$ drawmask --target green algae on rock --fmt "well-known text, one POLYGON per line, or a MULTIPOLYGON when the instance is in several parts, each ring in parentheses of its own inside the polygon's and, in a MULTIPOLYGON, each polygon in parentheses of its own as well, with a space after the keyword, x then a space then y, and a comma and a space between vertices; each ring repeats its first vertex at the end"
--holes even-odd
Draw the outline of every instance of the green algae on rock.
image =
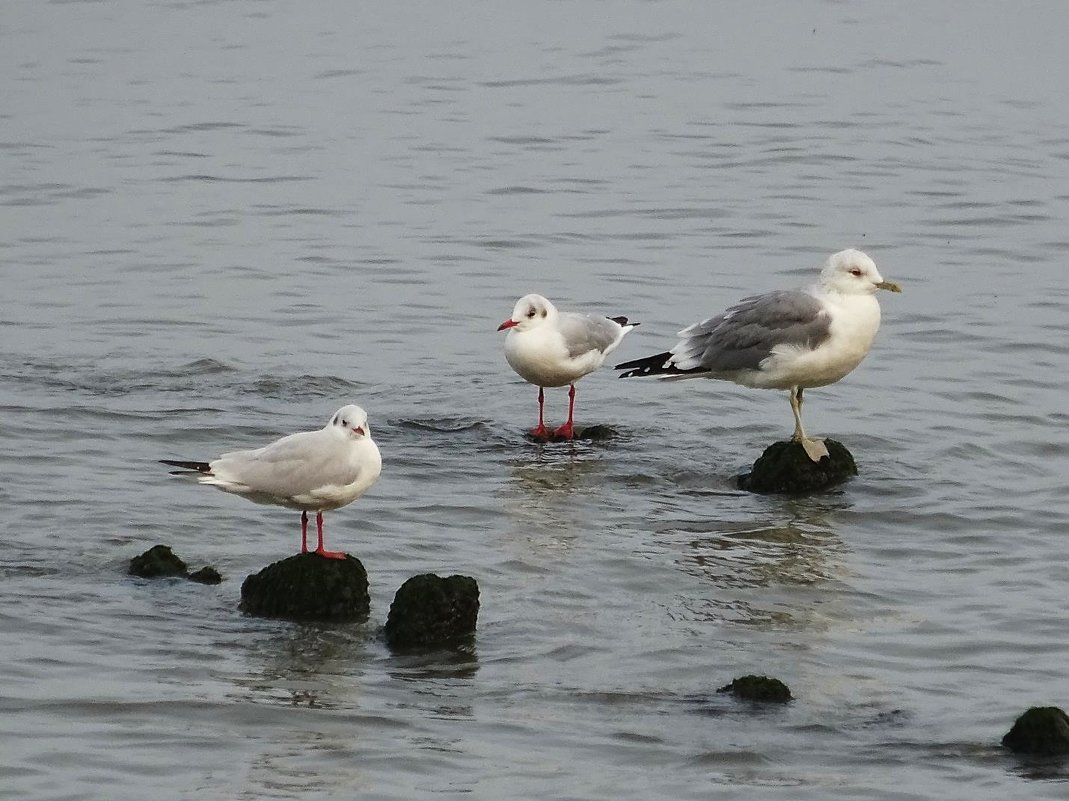
POLYGON ((475 579, 467 576, 453 575, 445 578, 430 573, 413 576, 405 581, 395 595, 384 629, 384 637, 391 648, 406 649, 449 644, 471 638, 475 632, 479 606, 479 589, 475 579))
POLYGON ((258 573, 247 577, 241 587, 240 610, 253 616, 299 621, 350 622, 366 619, 370 609, 367 572, 361 562, 350 554, 343 559, 327 558, 311 552, 295 555, 267 566, 258 573))
POLYGON ((825 442, 829 455, 816 462, 811 460, 800 443, 793 440, 775 442, 764 451, 754 464, 750 473, 739 476, 737 482, 739 489, 762 494, 779 493, 802 493, 824 490, 858 474, 857 466, 850 452, 838 441, 826 438, 825 442))
POLYGON ((738 699, 761 702, 785 703, 793 700, 790 690, 781 680, 765 676, 751 675, 747 675, 733 679, 731 683, 718 689, 717 693, 731 693, 738 699))
POLYGON ((1032 707, 1018 717, 1011 729, 1001 740, 1002 745, 1017 753, 1044 755, 1060 755, 1069 754, 1069 717, 1060 707, 1032 707))

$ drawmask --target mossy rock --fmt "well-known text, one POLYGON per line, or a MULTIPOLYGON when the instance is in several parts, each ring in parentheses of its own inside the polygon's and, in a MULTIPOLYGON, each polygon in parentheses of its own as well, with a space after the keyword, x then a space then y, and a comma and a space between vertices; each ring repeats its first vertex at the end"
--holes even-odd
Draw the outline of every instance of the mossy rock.
POLYGON ((1059 707, 1031 707, 1016 720, 1011 729, 1002 739, 1001 744, 1015 752, 1042 755, 1062 755, 1069 754, 1069 716, 1059 707))
POLYGON ((777 703, 785 703, 793 700, 790 690, 781 680, 765 676, 751 675, 747 675, 733 679, 731 683, 718 689, 717 693, 730 693, 739 699, 758 702, 777 703))
POLYGON ((444 578, 429 573, 414 576, 405 581, 395 595, 384 629, 384 637, 391 648, 404 649, 431 647, 458 643, 469 640, 475 634, 479 605, 479 589, 474 577, 455 575, 444 578))
POLYGON ((775 442, 764 451, 754 464, 750 473, 739 476, 737 481, 739 489, 757 493, 803 493, 823 490, 840 483, 858 474, 858 470, 853 457, 843 444, 831 439, 825 439, 825 446, 830 454, 815 462, 808 456, 800 443, 793 440, 775 442))
POLYGON ((214 567, 207 566, 193 573, 189 572, 188 567, 184 561, 171 551, 171 547, 161 544, 157 544, 142 554, 131 559, 128 568, 128 574, 142 578, 179 577, 206 584, 219 584, 223 578, 214 567))
POLYGON ((617 430, 610 426, 598 424, 584 427, 573 427, 574 436, 570 439, 557 435, 554 430, 550 429, 545 436, 536 436, 529 431, 525 433, 525 438, 530 442, 540 444, 581 441, 594 442, 603 442, 611 440, 617 436, 617 430))
POLYGON ((370 609, 367 572, 361 562, 349 554, 343 559, 327 558, 310 552, 295 555, 267 566, 257 574, 248 576, 242 584, 240 608, 245 613, 261 617, 301 621, 350 622, 366 619, 370 609))

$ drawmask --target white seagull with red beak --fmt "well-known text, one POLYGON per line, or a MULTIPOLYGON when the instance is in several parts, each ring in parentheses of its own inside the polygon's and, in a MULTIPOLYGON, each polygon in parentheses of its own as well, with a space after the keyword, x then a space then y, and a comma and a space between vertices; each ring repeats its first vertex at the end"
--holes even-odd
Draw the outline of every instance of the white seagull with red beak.
POLYGON ((308 511, 316 511, 318 543, 315 553, 327 558, 344 559, 345 553, 325 550, 323 536, 323 512, 345 506, 364 494, 379 477, 382 463, 379 449, 372 439, 366 412, 357 405, 347 405, 337 411, 324 428, 314 431, 291 434, 258 449, 227 452, 211 462, 160 460, 163 464, 183 468, 174 474, 195 476, 200 483, 214 486, 224 491, 240 495, 254 502, 302 510, 302 553, 308 552, 307 541, 308 511))
POLYGON ((558 387, 569 385, 569 409, 567 422, 553 432, 556 437, 570 439, 574 438, 573 418, 576 381, 601 366, 608 354, 613 352, 628 332, 639 323, 629 323, 626 317, 609 318, 590 314, 558 311, 550 301, 538 294, 529 294, 517 301, 511 317, 499 325, 498 330, 508 330, 505 345, 506 359, 515 372, 528 382, 539 387, 539 425, 529 433, 537 439, 546 439, 550 435, 544 423, 544 387, 558 387))

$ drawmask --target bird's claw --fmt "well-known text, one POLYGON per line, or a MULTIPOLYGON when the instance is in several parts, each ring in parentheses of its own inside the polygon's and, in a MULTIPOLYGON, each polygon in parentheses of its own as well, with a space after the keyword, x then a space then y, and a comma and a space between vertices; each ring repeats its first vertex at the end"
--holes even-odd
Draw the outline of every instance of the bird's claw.
POLYGON ((799 440, 806 453, 812 461, 819 462, 822 458, 830 455, 823 439, 817 439, 806 437, 799 440))
POLYGON ((344 552, 330 551, 323 549, 318 549, 313 552, 322 557, 330 559, 343 560, 347 558, 347 556, 344 552))
POLYGON ((574 439, 574 427, 570 424, 564 424, 556 429, 554 432, 554 437, 558 439, 570 440, 574 439))

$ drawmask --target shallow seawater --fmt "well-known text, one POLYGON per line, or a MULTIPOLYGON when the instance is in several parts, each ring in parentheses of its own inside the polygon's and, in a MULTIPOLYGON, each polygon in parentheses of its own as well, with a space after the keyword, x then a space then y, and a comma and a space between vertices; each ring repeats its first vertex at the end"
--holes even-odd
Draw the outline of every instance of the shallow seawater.
MULTIPOLYGON (((515 798, 1054 799, 1069 793, 1069 762, 1020 760, 998 746, 1016 716, 1032 705, 1069 705, 1067 453, 1069 141, 1063 6, 796 3, 770 10, 729 3, 363 7, 214 2, 123 5, 107 1, 12 4, 0 22, 0 279, 0 501, 5 511, 0 576, 0 798, 515 798), (905 292, 881 297, 884 323, 869 359, 838 385, 806 392, 806 427, 848 445, 861 473, 835 490, 799 498, 740 493, 734 479, 793 424, 786 395, 713 382, 621 382, 606 368, 578 384, 577 425, 609 427, 607 440, 532 444, 537 392, 507 368, 497 327, 520 295, 537 290, 561 306, 641 320, 614 356, 624 361, 671 347, 676 331, 751 293, 808 283, 827 254, 860 246, 905 292), (318 627, 243 617, 237 609, 242 578, 297 550, 300 515, 175 480, 156 459, 202 459, 321 425, 349 401, 366 407, 385 462, 381 481, 353 505, 326 515, 327 544, 359 556, 371 576, 372 612, 367 624, 318 627), (394 592, 411 574, 474 575, 483 601, 474 646, 419 655, 392 655, 378 636, 394 592), (127 560, 162 541, 196 568, 211 563, 227 578, 221 586, 127 578, 127 560), (796 701, 758 708, 715 691, 745 673, 769 673, 790 685, 796 701)), ((548 390, 547 423, 563 421, 567 393, 548 390)))

